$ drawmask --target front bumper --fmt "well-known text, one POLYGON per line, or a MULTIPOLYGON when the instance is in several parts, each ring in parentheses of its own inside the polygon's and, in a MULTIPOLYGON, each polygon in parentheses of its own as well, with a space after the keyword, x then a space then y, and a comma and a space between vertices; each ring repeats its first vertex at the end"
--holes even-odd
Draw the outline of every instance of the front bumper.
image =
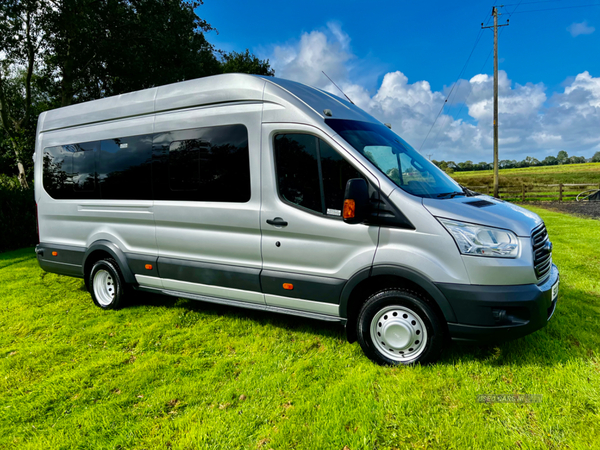
POLYGON ((557 267, 553 264, 549 278, 540 285, 492 286, 468 285, 441 283, 436 285, 445 296, 455 312, 457 323, 448 323, 450 335, 455 340, 480 341, 498 341, 519 338, 544 327, 552 316, 556 307, 557 299, 552 299, 552 288, 559 280, 559 273, 557 267))

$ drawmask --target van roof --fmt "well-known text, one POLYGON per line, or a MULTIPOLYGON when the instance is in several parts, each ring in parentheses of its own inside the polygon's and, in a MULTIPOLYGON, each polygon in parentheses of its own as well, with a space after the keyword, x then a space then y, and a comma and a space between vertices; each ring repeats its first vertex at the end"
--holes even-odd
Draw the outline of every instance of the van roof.
MULTIPOLYGON (((61 129, 185 108, 222 105, 230 103, 251 102, 266 102, 294 109, 313 120, 325 118, 324 110, 331 109, 333 118, 378 122, 374 118, 348 101, 326 92, 300 83, 279 78, 242 74, 222 74, 143 90, 73 105, 48 111, 41 114, 38 121, 38 132, 61 129)), ((265 121, 298 122, 298 116, 276 114, 271 109, 270 121, 268 113, 265 121)))

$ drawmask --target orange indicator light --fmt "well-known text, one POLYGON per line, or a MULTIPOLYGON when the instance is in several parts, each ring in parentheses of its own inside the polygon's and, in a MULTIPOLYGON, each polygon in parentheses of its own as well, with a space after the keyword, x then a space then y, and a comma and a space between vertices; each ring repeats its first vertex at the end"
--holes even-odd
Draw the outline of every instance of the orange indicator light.
POLYGON ((59 254, 55 251, 53 251, 52 254, 52 256, 56 256, 59 254))
POLYGON ((354 218, 355 216, 355 207, 356 209, 355 201, 352 199, 347 199, 344 201, 343 210, 343 218, 346 219, 354 218))
POLYGON ((145 269, 150 270, 154 269, 152 268, 154 267, 150 264, 146 264, 145 267, 145 269))
POLYGON ((287 290, 293 290, 293 284, 289 283, 284 283, 283 286, 284 289, 287 290))

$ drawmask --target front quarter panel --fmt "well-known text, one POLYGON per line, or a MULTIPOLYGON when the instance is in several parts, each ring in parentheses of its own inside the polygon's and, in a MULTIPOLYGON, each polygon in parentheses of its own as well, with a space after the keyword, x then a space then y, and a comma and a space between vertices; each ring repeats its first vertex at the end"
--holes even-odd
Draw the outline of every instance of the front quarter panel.
POLYGON ((415 227, 415 230, 411 230, 389 227, 381 227, 379 243, 374 262, 375 265, 392 265, 409 267, 419 272, 433 282, 443 282, 469 284, 470 280, 462 258, 452 238, 439 222, 425 209, 418 198, 404 193, 399 190, 394 190, 389 198, 406 216, 415 227))

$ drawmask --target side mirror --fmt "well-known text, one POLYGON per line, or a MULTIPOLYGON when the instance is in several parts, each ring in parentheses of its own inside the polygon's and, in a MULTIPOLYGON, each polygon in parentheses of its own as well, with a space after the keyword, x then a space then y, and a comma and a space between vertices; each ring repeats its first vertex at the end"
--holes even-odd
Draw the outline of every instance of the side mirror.
POLYGON ((369 208, 368 186, 365 180, 361 178, 355 178, 353 179, 349 179, 346 186, 343 209, 343 218, 344 222, 351 224, 361 223, 365 221, 369 208))

